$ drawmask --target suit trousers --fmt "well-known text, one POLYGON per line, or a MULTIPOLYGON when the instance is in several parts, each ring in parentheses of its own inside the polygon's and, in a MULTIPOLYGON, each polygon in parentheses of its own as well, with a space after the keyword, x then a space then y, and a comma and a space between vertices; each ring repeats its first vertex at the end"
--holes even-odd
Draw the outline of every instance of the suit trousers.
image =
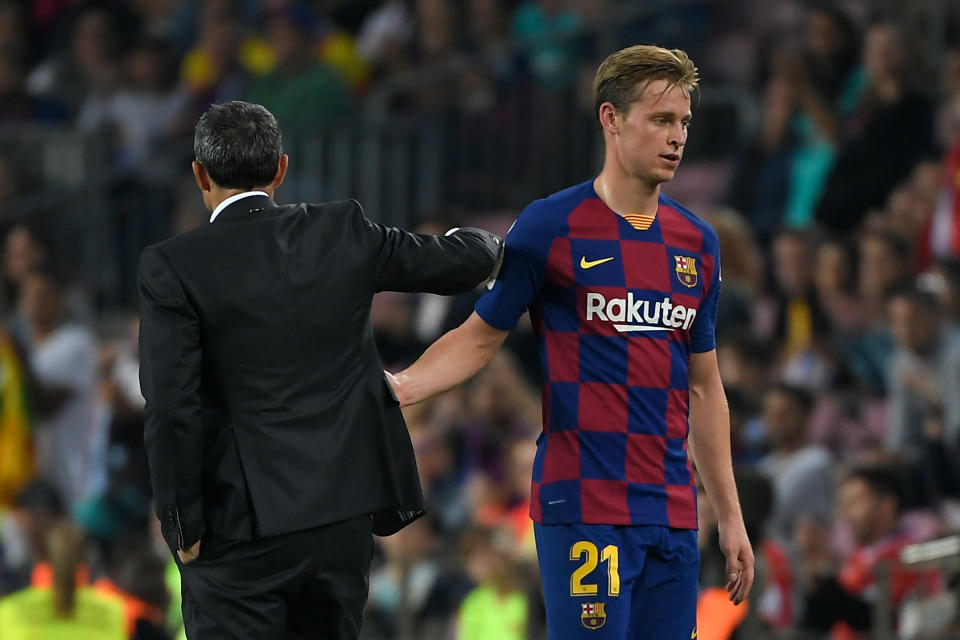
POLYGON ((368 594, 368 576, 373 550, 370 516, 364 515, 349 520, 306 530, 249 541, 202 541, 198 559, 181 566, 183 615, 188 640, 356 640, 359 635, 363 610, 368 594))

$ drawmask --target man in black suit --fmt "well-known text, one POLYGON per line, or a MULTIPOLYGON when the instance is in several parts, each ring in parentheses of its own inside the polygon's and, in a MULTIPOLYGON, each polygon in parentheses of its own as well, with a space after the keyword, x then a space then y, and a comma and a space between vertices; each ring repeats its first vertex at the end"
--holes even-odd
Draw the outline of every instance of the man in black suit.
POLYGON ((373 535, 389 535, 423 514, 422 497, 411 443, 395 396, 385 379, 375 346, 369 316, 373 293, 382 290, 452 294, 469 290, 491 275, 500 249, 499 238, 481 230, 461 229, 443 236, 416 235, 370 222, 355 201, 277 206, 271 197, 288 169, 276 120, 263 106, 234 102, 211 107, 196 124, 194 174, 211 214, 210 225, 144 249, 139 265, 141 384, 147 402, 145 439, 157 512, 165 539, 181 565, 185 626, 190 639, 357 638, 366 596, 373 535))

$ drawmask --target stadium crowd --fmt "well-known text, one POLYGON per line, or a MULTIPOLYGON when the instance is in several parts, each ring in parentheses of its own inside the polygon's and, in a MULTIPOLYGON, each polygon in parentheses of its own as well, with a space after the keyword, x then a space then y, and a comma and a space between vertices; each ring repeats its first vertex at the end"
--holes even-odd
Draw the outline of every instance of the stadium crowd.
MULTIPOLYGON (((714 85, 737 86, 760 113, 751 140, 731 146, 719 161, 699 162, 693 151, 665 192, 687 203, 718 229, 724 281, 718 321, 718 356, 730 406, 735 464, 745 516, 758 555, 759 581, 747 607, 732 609, 722 596, 723 566, 707 498, 700 499, 702 561, 701 638, 865 638, 876 631, 878 606, 890 604, 901 637, 927 638, 960 620, 958 575, 900 563, 903 547, 960 530, 960 7, 944 2, 945 37, 938 51, 916 2, 755 0, 740 3, 694 2, 629 19, 612 31, 615 45, 643 41, 686 48, 700 66, 706 102, 714 85)), ((538 197, 595 171, 588 152, 572 159, 563 144, 593 132, 590 88, 599 33, 610 34, 604 16, 633 4, 612 0, 118 1, 0 0, 0 129, 63 127, 103 137, 115 206, 136 207, 138 189, 161 201, 167 214, 155 221, 156 239, 205 222, 187 172, 193 123, 209 103, 238 98, 263 103, 290 133, 341 122, 362 110, 378 86, 462 60, 453 77, 394 95, 390 114, 459 114, 462 144, 495 126, 509 109, 529 109, 530 156, 493 158, 544 189, 538 197), (503 87, 523 85, 523 100, 503 87)), ((143 446, 134 312, 106 326, 102 304, 85 286, 44 209, 12 217, 3 211, 46 186, 24 169, 19 150, 0 149, 3 328, 0 348, 0 638, 18 638, 17 615, 27 610, 51 615, 71 638, 174 638, 180 636, 178 573, 155 525, 143 446), (84 617, 97 623, 83 633, 67 625, 84 617)), ((489 367, 461 388, 405 411, 430 513, 396 535, 378 540, 364 630, 366 638, 534 639, 545 636, 529 507, 530 473, 540 429, 539 362, 532 330, 526 322, 489 367)), ((380 351, 386 368, 397 370, 469 314, 476 296, 380 294, 372 310, 380 351)), ((465 195, 456 216, 505 230, 525 190, 484 193, 483 164, 457 176, 465 195)), ((695 116, 690 139, 715 137, 722 122, 695 116)), ((438 232, 458 221, 424 210, 419 229, 438 232)))

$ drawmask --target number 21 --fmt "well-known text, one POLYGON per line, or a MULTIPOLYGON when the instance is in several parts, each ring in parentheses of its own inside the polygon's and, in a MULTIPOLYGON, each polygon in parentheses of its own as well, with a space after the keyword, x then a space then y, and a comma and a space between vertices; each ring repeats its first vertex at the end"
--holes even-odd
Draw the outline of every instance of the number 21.
MULTIPOLYGON (((598 594, 598 585, 589 583, 583 584, 582 580, 598 566, 598 547, 590 541, 578 541, 570 548, 570 560, 577 561, 586 553, 586 560, 572 573, 570 591, 572 596, 589 596, 598 594)), ((618 596, 620 592, 619 561, 619 554, 618 547, 614 545, 606 545, 600 555, 600 561, 607 562, 608 582, 608 596, 618 596)))

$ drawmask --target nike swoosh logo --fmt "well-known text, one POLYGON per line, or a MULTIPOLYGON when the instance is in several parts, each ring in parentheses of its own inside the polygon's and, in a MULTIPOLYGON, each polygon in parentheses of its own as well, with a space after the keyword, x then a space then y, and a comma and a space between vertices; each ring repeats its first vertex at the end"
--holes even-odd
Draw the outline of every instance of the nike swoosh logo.
POLYGON ((580 267, 583 269, 588 269, 613 260, 616 258, 610 257, 602 259, 591 261, 587 261, 586 257, 582 256, 580 263, 580 267))

